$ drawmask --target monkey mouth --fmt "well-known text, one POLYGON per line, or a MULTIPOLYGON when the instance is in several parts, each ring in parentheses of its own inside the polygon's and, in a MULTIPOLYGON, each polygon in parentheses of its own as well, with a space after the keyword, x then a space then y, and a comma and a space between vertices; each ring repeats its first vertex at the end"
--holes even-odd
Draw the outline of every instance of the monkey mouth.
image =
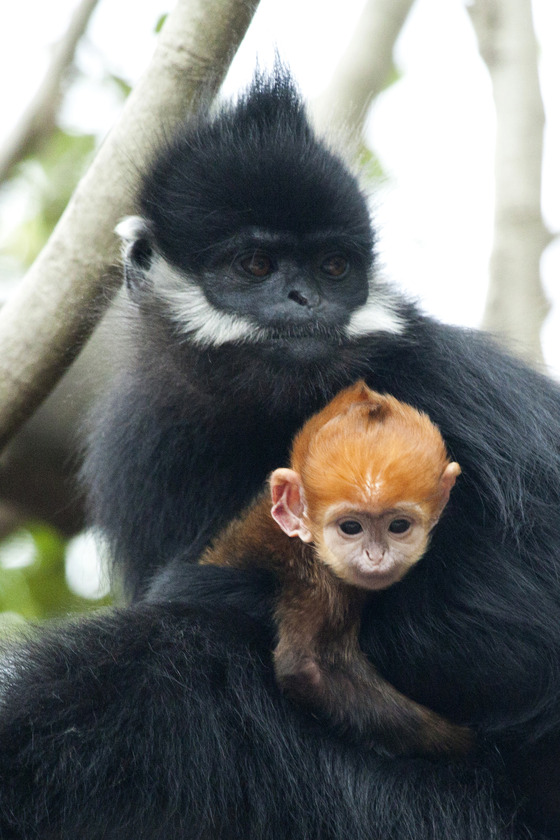
POLYGON ((305 336, 278 336, 261 345, 263 354, 273 356, 279 356, 283 359, 292 359, 300 363, 312 363, 331 358, 334 347, 338 346, 339 342, 323 337, 307 335, 305 336))
POLYGON ((351 564, 347 570, 347 581, 361 588, 373 591, 384 589, 399 581, 405 575, 406 569, 395 563, 391 560, 383 559, 379 562, 367 562, 363 561, 351 564))
POLYGON ((331 354, 333 347, 341 346, 344 342, 346 337, 340 327, 318 324, 302 326, 290 326, 282 328, 268 328, 259 343, 264 352, 275 354, 280 352, 285 357, 292 357, 300 361, 316 361, 331 354))
POLYGON ((280 325, 277 327, 271 327, 266 330, 266 335, 267 339, 274 342, 279 341, 320 341, 332 343, 340 343, 344 337, 344 332, 336 325, 329 325, 319 322, 315 322, 304 325, 280 325))

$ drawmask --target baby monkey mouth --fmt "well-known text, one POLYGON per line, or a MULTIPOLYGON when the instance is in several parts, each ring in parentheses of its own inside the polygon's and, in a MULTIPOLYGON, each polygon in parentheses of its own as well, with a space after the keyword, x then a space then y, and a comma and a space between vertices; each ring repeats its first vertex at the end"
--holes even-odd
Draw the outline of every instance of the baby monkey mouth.
POLYGON ((380 559, 365 560, 355 561, 349 564, 347 571, 348 575, 347 580, 362 588, 374 591, 386 588, 401 579, 407 570, 389 558, 384 557, 380 559))

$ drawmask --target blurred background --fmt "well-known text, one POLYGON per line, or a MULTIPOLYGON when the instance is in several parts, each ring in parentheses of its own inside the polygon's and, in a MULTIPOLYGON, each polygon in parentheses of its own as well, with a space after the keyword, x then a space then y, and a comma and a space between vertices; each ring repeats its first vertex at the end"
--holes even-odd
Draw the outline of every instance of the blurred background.
MULTIPOLYGON (((372 36, 374 15, 384 11, 378 0, 263 0, 223 85, 224 96, 233 96, 250 81, 256 65, 271 66, 276 51, 292 71, 320 126, 357 156, 379 235, 379 270, 441 321, 490 329, 532 363, 560 377, 560 144, 560 5, 554 0, 393 0, 392 11, 400 16, 391 33, 372 36), (520 57, 507 64, 508 33, 496 31, 496 16, 504 2, 524 21, 511 40, 520 57), (353 61, 362 54, 372 66, 361 71, 367 90, 358 90, 353 61), (345 103, 354 98, 360 105, 358 116, 345 111, 345 103)), ((3 83, 0 89, 0 305, 43 247, 78 181, 119 112, 131 88, 147 66, 171 0, 50 0, 24 0, 4 5, 1 15, 0 60, 3 83), (31 112, 35 121, 34 131, 22 131, 31 112)), ((91 534, 85 532, 81 495, 75 478, 84 423, 92 400, 110 373, 111 361, 93 343, 43 407, 0 457, 0 621, 7 625, 108 604, 108 583, 91 534)))

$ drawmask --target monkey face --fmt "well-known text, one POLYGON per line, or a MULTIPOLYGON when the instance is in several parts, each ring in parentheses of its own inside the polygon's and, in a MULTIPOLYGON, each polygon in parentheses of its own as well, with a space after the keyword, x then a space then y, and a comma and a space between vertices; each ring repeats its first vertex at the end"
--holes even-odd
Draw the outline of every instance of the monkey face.
POLYGON ((173 325, 173 331, 182 333, 194 344, 204 348, 231 343, 257 343, 263 352, 293 355, 304 359, 319 355, 347 339, 360 334, 364 317, 368 328, 399 332, 402 324, 392 314, 390 302, 372 294, 369 261, 341 235, 309 236, 253 230, 241 232, 225 244, 216 244, 206 255, 205 264, 192 273, 169 262, 162 254, 150 224, 140 217, 129 217, 116 228, 124 242, 125 279, 130 296, 137 305, 152 313, 158 312, 173 325))
POLYGON ((262 231, 240 234, 227 248, 219 249, 208 268, 201 277, 201 285, 208 301, 215 308, 233 315, 242 313, 270 339, 278 338, 295 339, 329 334, 346 324, 355 309, 365 304, 368 293, 367 267, 362 258, 339 242, 336 237, 326 237, 314 242, 287 234, 274 234, 262 231))
POLYGON ((420 505, 412 504, 377 513, 364 510, 355 510, 346 506, 338 506, 326 512, 322 533, 316 541, 320 558, 330 567, 337 576, 349 583, 370 590, 384 589, 401 579, 422 556, 426 550, 429 538, 430 522, 420 505))
POLYGON ((275 354, 280 361, 290 355, 301 361, 329 356, 343 342, 379 331, 401 333, 404 327, 395 298, 374 280, 374 240, 367 200, 354 174, 336 154, 314 134, 293 83, 283 74, 268 78, 257 76, 248 94, 232 105, 225 104, 212 112, 203 110, 185 122, 159 151, 144 178, 138 201, 142 215, 126 221, 118 230, 124 240, 125 272, 128 288, 134 302, 152 315, 155 311, 170 323, 171 334, 184 336, 190 344, 205 350, 227 344, 256 344, 265 359, 275 354))

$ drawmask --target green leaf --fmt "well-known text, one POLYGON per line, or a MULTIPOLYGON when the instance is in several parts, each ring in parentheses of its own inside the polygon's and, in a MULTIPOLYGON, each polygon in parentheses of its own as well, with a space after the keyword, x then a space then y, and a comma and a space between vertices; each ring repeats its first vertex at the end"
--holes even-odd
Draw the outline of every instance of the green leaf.
POLYGON ((116 86, 123 97, 123 100, 127 98, 131 91, 131 86, 126 80, 119 76, 111 73, 108 77, 111 82, 116 86))
POLYGON ((386 176, 378 156, 362 141, 358 150, 357 157, 357 161, 361 171, 369 181, 376 182, 380 181, 386 176))
POLYGON ((165 13, 160 16, 158 20, 154 29, 155 33, 158 34, 161 30, 163 26, 168 15, 169 14, 165 13))
POLYGON ((401 72, 394 62, 391 63, 391 68, 383 86, 382 91, 387 89, 396 83, 401 80, 402 76, 401 72))

